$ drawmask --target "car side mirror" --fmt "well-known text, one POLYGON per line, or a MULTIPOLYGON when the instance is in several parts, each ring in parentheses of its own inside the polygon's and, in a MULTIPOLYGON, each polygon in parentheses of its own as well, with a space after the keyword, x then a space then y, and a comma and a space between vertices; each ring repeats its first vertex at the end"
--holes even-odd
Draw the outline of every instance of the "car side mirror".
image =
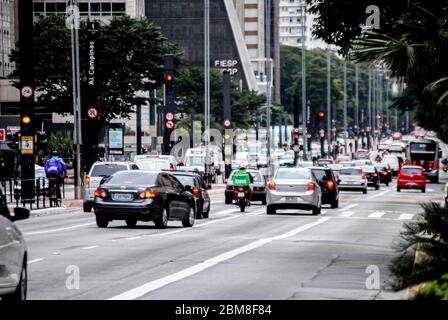
POLYGON ((24 220, 29 218, 30 214, 30 210, 26 208, 20 207, 16 207, 15 209, 14 207, 14 212, 11 216, 10 214, 10 220, 13 221, 24 220))

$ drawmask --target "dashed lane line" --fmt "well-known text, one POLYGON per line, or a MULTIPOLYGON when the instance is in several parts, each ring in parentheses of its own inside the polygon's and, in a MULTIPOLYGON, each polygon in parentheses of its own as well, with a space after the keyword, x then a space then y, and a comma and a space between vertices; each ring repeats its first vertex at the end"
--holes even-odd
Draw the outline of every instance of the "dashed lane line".
POLYGON ((35 258, 37 259, 30 260, 26 263, 28 264, 31 264, 39 262, 44 260, 44 258, 35 258))

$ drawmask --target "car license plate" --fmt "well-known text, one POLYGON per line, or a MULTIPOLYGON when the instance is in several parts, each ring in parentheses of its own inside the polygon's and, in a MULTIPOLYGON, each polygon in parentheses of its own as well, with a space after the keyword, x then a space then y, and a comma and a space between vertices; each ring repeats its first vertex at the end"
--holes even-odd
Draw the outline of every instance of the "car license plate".
POLYGON ((129 201, 133 199, 133 195, 128 193, 115 193, 112 195, 112 199, 115 200, 120 200, 129 201))
POLYGON ((286 201, 294 202, 298 200, 297 199, 296 197, 286 197, 286 201))
POLYGON ((243 192, 238 192, 238 197, 245 197, 245 193, 243 192))

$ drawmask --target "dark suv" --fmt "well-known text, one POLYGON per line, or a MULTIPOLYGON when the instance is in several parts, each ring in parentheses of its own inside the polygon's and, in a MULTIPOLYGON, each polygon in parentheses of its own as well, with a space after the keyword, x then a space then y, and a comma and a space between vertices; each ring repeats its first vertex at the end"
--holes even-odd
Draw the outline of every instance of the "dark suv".
POLYGON ((330 204, 332 208, 339 208, 339 190, 336 176, 330 168, 320 167, 312 167, 311 171, 315 178, 317 180, 322 192, 322 204, 330 204))
POLYGON ((362 169, 366 176, 368 182, 368 186, 371 186, 375 188, 375 190, 379 190, 380 189, 380 185, 381 173, 382 173, 377 167, 373 166, 363 166, 362 169))

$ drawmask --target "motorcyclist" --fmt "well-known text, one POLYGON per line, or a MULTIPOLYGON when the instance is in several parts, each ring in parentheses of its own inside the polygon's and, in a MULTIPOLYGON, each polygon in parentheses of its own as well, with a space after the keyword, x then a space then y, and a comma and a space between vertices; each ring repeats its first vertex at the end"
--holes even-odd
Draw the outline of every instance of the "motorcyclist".
MULTIPOLYGON (((253 181, 253 177, 248 173, 246 169, 248 165, 247 163, 242 163, 239 168, 234 174, 232 178, 232 182, 235 189, 235 191, 237 187, 244 187, 247 191, 247 199, 250 200, 251 198, 251 194, 250 185, 253 181)), ((234 200, 238 199, 237 198, 237 192, 235 192, 234 195, 234 200)))
MULTIPOLYGON (((48 181, 49 179, 49 184, 50 190, 56 189, 56 197, 61 200, 61 192, 60 187, 62 183, 63 179, 67 174, 67 166, 61 157, 59 151, 52 151, 51 157, 45 164, 45 171, 48 181)), ((54 194, 51 195, 54 196, 54 194)))

